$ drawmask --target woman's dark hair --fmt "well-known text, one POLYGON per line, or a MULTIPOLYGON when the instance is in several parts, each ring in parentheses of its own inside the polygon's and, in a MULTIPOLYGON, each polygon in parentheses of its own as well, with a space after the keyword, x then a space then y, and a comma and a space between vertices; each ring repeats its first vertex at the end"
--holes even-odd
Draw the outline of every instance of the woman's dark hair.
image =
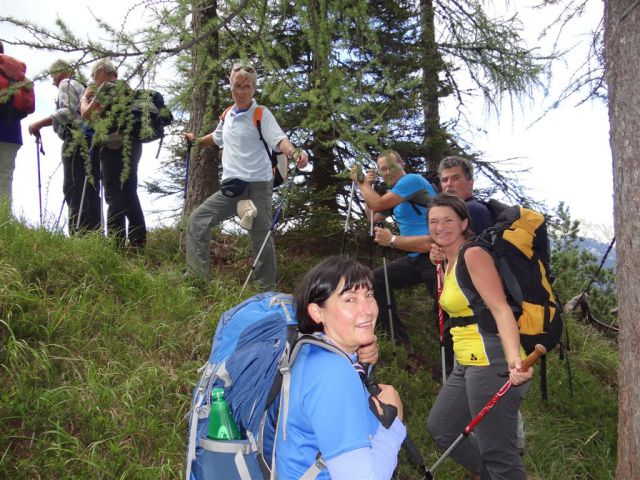
POLYGON ((470 238, 473 234, 471 228, 472 220, 467 206, 465 201, 458 197, 447 193, 438 193, 431 201, 429 209, 436 207, 448 207, 452 209, 461 220, 467 220, 467 225, 465 229, 462 233, 466 239, 470 238))
POLYGON ((323 332, 323 325, 317 323, 309 316, 307 307, 313 303, 322 307, 324 303, 337 289, 341 279, 345 279, 342 292, 357 288, 373 289, 373 274, 371 270, 354 259, 344 256, 332 256, 324 260, 306 273, 296 289, 294 297, 298 321, 299 331, 303 333, 323 332))

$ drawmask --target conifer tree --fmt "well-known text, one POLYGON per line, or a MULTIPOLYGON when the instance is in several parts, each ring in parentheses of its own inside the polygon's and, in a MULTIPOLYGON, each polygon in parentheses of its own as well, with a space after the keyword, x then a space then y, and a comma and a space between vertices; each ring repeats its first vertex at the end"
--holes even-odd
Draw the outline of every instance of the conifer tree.
MULTIPOLYGON (((395 148, 405 157, 413 171, 433 171, 442 156, 453 153, 474 157, 456 128, 458 119, 445 125, 440 117, 441 102, 452 95, 462 113, 470 93, 480 94, 491 108, 499 109, 502 96, 514 98, 528 94, 538 83, 546 60, 521 44, 518 19, 490 19, 477 0, 412 0, 369 2, 358 0, 347 5, 338 0, 313 0, 252 3, 247 0, 222 4, 214 0, 178 0, 160 3, 146 0, 132 8, 144 8, 152 17, 151 25, 138 29, 115 28, 102 23, 101 28, 108 34, 107 43, 87 42, 75 37, 61 21, 56 32, 16 19, 0 18, 33 32, 37 41, 20 41, 23 45, 62 51, 72 48, 84 53, 78 64, 87 64, 91 57, 113 57, 129 67, 125 76, 137 75, 145 78, 161 64, 191 55, 191 68, 181 87, 184 93, 179 96, 189 113, 188 128, 202 134, 213 129, 225 103, 226 71, 233 59, 244 58, 259 65, 261 88, 259 100, 273 110, 285 131, 310 152, 314 168, 308 176, 308 187, 319 196, 318 203, 333 211, 345 205, 335 197, 345 189, 333 176, 354 161, 371 166, 375 153, 384 148, 395 148)), ((219 172, 216 160, 218 153, 214 148, 195 154, 190 173, 188 211, 216 189, 219 172)), ((504 189, 517 187, 496 167, 479 163, 504 189)), ((174 178, 184 177, 173 172, 174 178)))

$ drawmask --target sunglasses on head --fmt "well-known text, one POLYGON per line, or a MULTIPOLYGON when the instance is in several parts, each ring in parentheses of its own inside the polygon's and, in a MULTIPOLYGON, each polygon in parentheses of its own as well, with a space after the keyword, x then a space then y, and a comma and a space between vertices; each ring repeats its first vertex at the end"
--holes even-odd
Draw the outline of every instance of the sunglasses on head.
POLYGON ((237 72, 241 70, 244 70, 249 73, 256 73, 255 69, 251 66, 247 66, 240 64, 239 65, 235 65, 232 70, 233 73, 237 72))

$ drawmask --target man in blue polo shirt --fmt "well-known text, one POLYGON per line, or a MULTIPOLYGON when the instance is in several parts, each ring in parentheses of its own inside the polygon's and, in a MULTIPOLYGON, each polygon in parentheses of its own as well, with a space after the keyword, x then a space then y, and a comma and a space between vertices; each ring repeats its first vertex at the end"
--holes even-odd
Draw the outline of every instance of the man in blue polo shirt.
MULTIPOLYGON (((391 313, 395 338, 410 347, 411 343, 408 331, 399 317, 393 290, 409 287, 421 283, 425 283, 430 294, 434 295, 436 276, 434 265, 430 262, 428 254, 403 244, 401 237, 425 236, 429 234, 426 218, 428 199, 436 194, 432 185, 421 175, 405 173, 403 160, 396 151, 388 150, 381 153, 377 159, 378 170, 384 181, 390 188, 384 195, 380 195, 372 188, 377 173, 369 171, 362 182, 358 183, 368 209, 375 212, 374 222, 379 223, 390 215, 394 215, 400 230, 399 235, 393 235, 386 229, 376 226, 376 241, 382 245, 408 252, 408 254, 386 265, 391 297, 391 313), (386 243, 378 242, 378 238, 384 231, 389 232, 390 237, 386 243)), ((379 306, 378 324, 386 331, 390 332, 390 322, 387 305, 385 281, 383 267, 374 270, 374 278, 375 296, 379 306)), ((351 174, 353 179, 357 179, 357 172, 355 167, 351 174)))

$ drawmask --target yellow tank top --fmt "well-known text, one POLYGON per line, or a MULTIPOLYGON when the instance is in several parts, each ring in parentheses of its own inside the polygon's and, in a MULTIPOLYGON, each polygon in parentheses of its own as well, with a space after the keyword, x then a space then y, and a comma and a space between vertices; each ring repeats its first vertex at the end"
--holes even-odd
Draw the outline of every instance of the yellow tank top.
MULTIPOLYGON (((504 355, 498 334, 480 330, 477 322, 469 325, 450 328, 453 339, 454 354, 459 364, 467 366, 487 366, 498 360, 504 361, 504 355)), ((461 289, 456 276, 457 259, 450 266, 445 276, 440 301, 441 306, 451 318, 472 317, 473 313, 468 300, 461 289)))

